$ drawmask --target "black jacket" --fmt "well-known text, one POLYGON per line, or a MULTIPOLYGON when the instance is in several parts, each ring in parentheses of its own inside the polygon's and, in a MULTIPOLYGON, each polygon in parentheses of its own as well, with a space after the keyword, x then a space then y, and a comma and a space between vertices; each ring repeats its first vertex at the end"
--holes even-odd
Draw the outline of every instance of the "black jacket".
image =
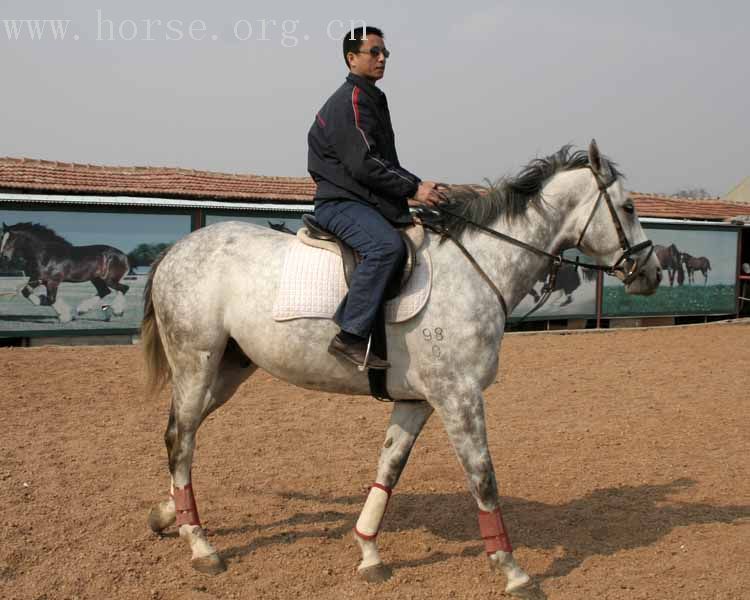
POLYGON ((327 101, 317 114, 308 135, 308 171, 317 185, 316 202, 332 199, 350 199, 374 205, 390 222, 397 223, 411 223, 407 200, 416 194, 420 179, 400 166, 396 152, 394 135, 385 94, 365 78, 350 73, 344 83, 327 101))

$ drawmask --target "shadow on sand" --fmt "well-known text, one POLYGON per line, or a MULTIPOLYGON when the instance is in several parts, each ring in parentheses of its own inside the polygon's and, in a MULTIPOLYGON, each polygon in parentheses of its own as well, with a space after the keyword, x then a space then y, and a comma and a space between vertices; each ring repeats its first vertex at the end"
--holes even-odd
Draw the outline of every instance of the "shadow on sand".
MULTIPOLYGON (((541 580, 565 576, 577 568, 589 557, 611 555, 619 551, 645 547, 653 544, 677 527, 717 523, 731 524, 750 517, 750 505, 720 506, 669 500, 670 495, 693 486, 696 482, 689 479, 679 479, 669 483, 617 487, 595 490, 585 496, 563 504, 549 504, 510 497, 501 498, 505 517, 515 546, 549 550, 563 548, 563 555, 555 559, 545 572, 536 576, 541 580)), ((403 493, 392 497, 382 531, 399 531, 422 528, 443 539, 462 542, 477 541, 476 545, 453 554, 438 552, 421 559, 389 563, 394 568, 424 565, 441 562, 453 556, 474 556, 483 554, 477 523, 475 502, 467 493, 403 493)), ((259 533, 250 544, 224 549, 221 553, 227 559, 248 554, 271 544, 289 544, 298 539, 325 537, 337 539, 350 534, 364 500, 362 495, 330 498, 288 492, 280 495, 291 500, 309 500, 318 503, 338 505, 347 509, 295 514, 290 518, 262 525, 251 524, 212 530, 211 534, 217 536, 240 533, 259 533), (318 528, 295 531, 295 527, 319 524, 318 528), (284 531, 264 536, 264 531, 279 528, 284 531)))

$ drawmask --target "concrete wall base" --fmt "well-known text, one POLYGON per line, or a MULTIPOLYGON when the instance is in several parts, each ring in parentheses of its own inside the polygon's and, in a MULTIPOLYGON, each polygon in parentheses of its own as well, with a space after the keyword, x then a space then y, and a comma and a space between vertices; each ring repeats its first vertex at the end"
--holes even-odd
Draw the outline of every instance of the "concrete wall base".
POLYGON ((81 346, 104 345, 130 345, 134 343, 134 336, 130 335, 106 335, 102 336, 83 336, 35 337, 29 338, 28 345, 32 347, 51 345, 64 346, 81 346))
POLYGON ((627 328, 650 327, 674 325, 674 317, 659 316, 657 317, 625 318, 621 319, 611 319, 609 323, 610 328, 627 328))

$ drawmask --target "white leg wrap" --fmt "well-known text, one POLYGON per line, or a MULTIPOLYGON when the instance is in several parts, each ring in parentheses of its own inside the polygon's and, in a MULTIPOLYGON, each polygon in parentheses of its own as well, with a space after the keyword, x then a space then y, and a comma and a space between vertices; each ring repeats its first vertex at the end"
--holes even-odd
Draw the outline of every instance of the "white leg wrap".
POLYGON ((378 487, 372 487, 369 493, 363 509, 356 524, 356 530, 357 534, 365 539, 369 539, 374 538, 377 534, 387 506, 390 495, 387 491, 378 487))
POLYGON ((33 304, 37 306, 39 306, 41 302, 39 296, 33 293, 26 298, 33 304))
POLYGON ((80 303, 76 309, 78 314, 83 314, 94 308, 98 308, 101 300, 98 296, 94 296, 80 303))
POLYGON ((62 299, 58 299, 53 306, 54 310, 57 312, 60 322, 67 322, 72 321, 73 317, 71 309, 62 299))
POLYGON ((207 540, 205 533, 201 527, 196 525, 188 525, 186 524, 181 526, 179 532, 180 536, 188 541, 192 552, 192 559, 202 558, 216 553, 216 551, 207 540))

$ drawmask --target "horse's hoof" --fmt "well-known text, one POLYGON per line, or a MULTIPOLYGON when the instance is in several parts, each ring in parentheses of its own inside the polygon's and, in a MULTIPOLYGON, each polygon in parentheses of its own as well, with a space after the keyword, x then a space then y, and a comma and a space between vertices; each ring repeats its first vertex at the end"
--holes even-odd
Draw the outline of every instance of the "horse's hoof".
POLYGON ((216 575, 227 570, 226 564, 220 556, 216 553, 207 556, 194 559, 191 562, 192 567, 199 572, 211 575, 216 575))
POLYGON ((524 600, 547 600, 547 596, 536 583, 532 581, 528 581, 528 582, 510 590, 506 587, 505 593, 515 598, 520 598, 524 600))
POLYGON ((176 515, 174 511, 169 511, 162 507, 161 503, 154 506, 151 510, 148 517, 148 527, 155 533, 160 533, 165 529, 173 524, 176 519, 176 515))
POLYGON ((393 573, 391 568, 382 563, 378 563, 378 564, 363 568, 358 570, 359 576, 367 582, 370 583, 381 583, 390 579, 393 573))

